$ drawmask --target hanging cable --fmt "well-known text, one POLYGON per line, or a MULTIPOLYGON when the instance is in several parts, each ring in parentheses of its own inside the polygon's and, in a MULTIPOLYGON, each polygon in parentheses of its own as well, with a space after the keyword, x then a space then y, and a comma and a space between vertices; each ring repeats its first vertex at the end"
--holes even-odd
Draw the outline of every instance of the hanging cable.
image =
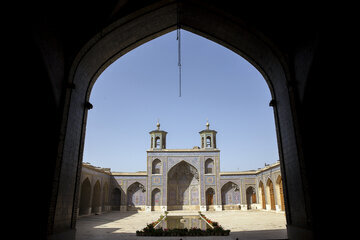
POLYGON ((181 35, 180 28, 178 28, 177 31, 178 48, 178 60, 179 76, 179 97, 181 97, 181 35))
POLYGON ((179 97, 181 97, 181 89, 182 85, 181 80, 181 39, 180 22, 180 11, 179 0, 177 2, 177 32, 178 50, 178 59, 179 77, 179 97))

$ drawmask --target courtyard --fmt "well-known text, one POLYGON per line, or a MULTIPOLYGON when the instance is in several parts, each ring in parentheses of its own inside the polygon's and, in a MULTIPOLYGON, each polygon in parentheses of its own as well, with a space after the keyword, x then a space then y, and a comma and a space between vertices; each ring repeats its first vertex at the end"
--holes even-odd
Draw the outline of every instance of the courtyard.
MULTIPOLYGON (((237 239, 287 239, 286 226, 286 218, 283 212, 279 213, 270 211, 253 210, 247 211, 230 211, 212 211, 204 212, 205 216, 211 220, 216 221, 226 229, 230 229, 231 232, 229 236, 193 237, 160 237, 163 239, 237 239)), ((158 219, 161 213, 156 211, 148 212, 125 212, 113 211, 97 215, 83 216, 78 219, 76 230, 76 240, 95 240, 106 239, 110 240, 121 239, 154 239, 159 237, 137 237, 135 234, 136 230, 140 230, 145 227, 147 223, 150 223, 158 219)), ((185 215, 194 215, 198 214, 197 212, 185 211, 170 211, 168 216, 185 215)))

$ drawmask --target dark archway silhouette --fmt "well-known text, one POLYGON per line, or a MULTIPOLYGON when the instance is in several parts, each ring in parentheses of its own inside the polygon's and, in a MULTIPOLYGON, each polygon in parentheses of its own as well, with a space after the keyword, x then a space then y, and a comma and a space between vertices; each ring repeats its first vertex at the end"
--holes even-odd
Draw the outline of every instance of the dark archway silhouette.
POLYGON ((96 182, 93 188, 92 202, 92 206, 91 211, 93 213, 100 213, 101 211, 101 189, 99 181, 96 181, 96 182))
POLYGON ((75 231, 79 193, 81 188, 80 174, 87 113, 91 106, 88 102, 92 86, 103 70, 119 57, 147 41, 173 30, 179 25, 184 29, 208 38, 232 50, 245 58, 261 72, 268 83, 273 99, 270 103, 274 108, 278 140, 288 232, 290 239, 297 236, 312 237, 317 230, 319 236, 324 218, 322 202, 318 200, 326 192, 318 175, 323 173, 319 163, 313 160, 323 157, 324 151, 319 146, 319 141, 329 141, 324 135, 329 129, 322 124, 332 118, 331 104, 319 97, 319 93, 328 94, 328 100, 333 96, 333 92, 322 90, 330 81, 321 81, 330 75, 328 71, 329 55, 328 40, 333 39, 333 34, 323 36, 322 26, 318 25, 319 14, 305 14, 301 11, 294 13, 293 8, 285 8, 269 5, 265 6, 239 7, 227 1, 199 1, 183 0, 180 5, 173 1, 154 1, 109 2, 66 5, 58 8, 50 4, 45 6, 45 11, 35 11, 34 18, 25 19, 33 24, 29 29, 32 33, 29 41, 23 40, 25 48, 29 47, 31 59, 35 64, 25 71, 29 79, 39 79, 30 93, 38 101, 33 105, 38 114, 31 114, 31 118, 36 118, 38 128, 36 134, 42 138, 43 148, 35 154, 40 159, 44 169, 50 169, 45 173, 33 168, 41 180, 45 179, 43 191, 46 196, 38 205, 44 212, 41 228, 44 235, 49 236, 75 231))
POLYGON ((120 211, 121 201, 121 190, 117 187, 113 189, 111 195, 111 206, 112 210, 119 211, 120 211))
POLYGON ((79 208, 79 215, 86 215, 90 214, 91 198, 91 186, 90 182, 88 178, 86 178, 83 182, 81 186, 81 190, 79 208))

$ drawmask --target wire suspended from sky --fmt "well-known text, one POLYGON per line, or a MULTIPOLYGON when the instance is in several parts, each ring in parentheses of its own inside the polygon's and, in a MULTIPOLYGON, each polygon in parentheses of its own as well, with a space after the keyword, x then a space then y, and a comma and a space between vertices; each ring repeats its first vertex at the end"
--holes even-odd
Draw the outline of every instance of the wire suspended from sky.
POLYGON ((177 29, 177 33, 178 49, 178 60, 179 76, 179 97, 181 97, 181 31, 179 26, 177 29))
POLYGON ((178 59, 179 77, 179 97, 181 97, 181 91, 182 85, 181 80, 181 35, 180 18, 180 0, 178 0, 177 3, 177 32, 178 50, 178 59))

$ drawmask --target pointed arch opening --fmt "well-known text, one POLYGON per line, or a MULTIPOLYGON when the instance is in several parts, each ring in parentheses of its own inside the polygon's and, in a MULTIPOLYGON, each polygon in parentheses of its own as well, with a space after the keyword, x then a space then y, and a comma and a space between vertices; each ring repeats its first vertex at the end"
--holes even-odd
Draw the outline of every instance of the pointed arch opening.
POLYGON ((121 190, 118 188, 116 187, 112 190, 111 195, 111 209, 114 211, 120 211, 121 205, 121 190))
POLYGON ((161 174, 161 160, 157 159, 155 159, 152 163, 152 174, 161 174))
POLYGON ((92 206, 91 211, 92 213, 96 213, 97 214, 101 212, 101 191, 100 182, 98 181, 97 180, 93 188, 92 202, 92 206))
POLYGON ((205 193, 206 197, 206 207, 207 211, 213 211, 216 209, 214 208, 215 202, 215 190, 211 187, 209 187, 206 191, 205 193))
POLYGON ((266 184, 266 188, 267 204, 268 204, 267 209, 274 210, 276 210, 275 203, 274 187, 273 183, 269 177, 266 184))
POLYGON ((278 203, 277 205, 279 206, 279 210, 284 211, 285 211, 285 207, 283 191, 283 184, 281 175, 280 174, 277 178, 276 182, 277 202, 278 203))
POLYGON ((210 158, 206 160, 205 163, 205 174, 213 174, 215 173, 214 168, 214 160, 210 158))
POLYGON ((102 194, 103 192, 102 201, 102 212, 108 211, 110 210, 109 203, 109 189, 108 182, 105 182, 103 187, 102 194))
POLYGON ((82 182, 81 187, 80 197, 79 210, 79 215, 89 215, 91 212, 91 206, 90 202, 91 198, 91 187, 90 180, 87 178, 82 182))
POLYGON ((222 206, 224 210, 240 210, 240 190, 239 185, 231 181, 229 181, 221 188, 221 192, 222 206))
POLYGON ((128 187, 127 192, 127 210, 130 211, 144 210, 145 208, 146 191, 144 185, 138 182, 134 182, 128 187))
POLYGON ((192 205, 192 203, 199 202, 197 199, 200 196, 192 195, 190 190, 194 187, 199 187, 199 174, 197 169, 192 165, 185 161, 181 161, 171 168, 168 173, 167 188, 167 210, 198 210, 200 205, 192 205))
POLYGON ((260 181, 259 184, 259 197, 260 195, 259 201, 262 209, 266 209, 266 203, 265 194, 265 190, 264 185, 262 181, 260 181))
POLYGON ((254 187, 253 186, 249 186, 246 190, 246 200, 247 208, 248 210, 253 209, 253 204, 256 204, 256 191, 254 187))
MULTIPOLYGON (((60 145, 59 161, 62 165, 60 176, 61 180, 56 187, 59 191, 78 193, 80 171, 74 171, 66 166, 78 166, 82 159, 82 152, 84 142, 83 138, 85 129, 87 110, 83 104, 88 101, 92 86, 99 74, 114 60, 147 41, 175 29, 176 23, 176 7, 170 4, 159 9, 148 7, 152 10, 140 16, 133 16, 126 22, 122 19, 112 24, 88 42, 79 53, 72 65, 69 82, 76 86, 76 91, 68 89, 64 101, 66 115, 61 126, 65 126, 61 130, 64 136, 64 141, 60 145), (70 181, 74 182, 72 186, 67 186, 70 181)), ((302 216, 311 216, 306 207, 308 203, 304 202, 307 187, 296 183, 303 182, 301 177, 306 176, 299 167, 298 146, 295 132, 298 126, 295 125, 296 120, 295 104, 291 103, 294 93, 288 90, 288 84, 293 79, 287 79, 288 73, 283 69, 290 69, 277 49, 261 34, 254 33, 235 21, 231 21, 231 14, 223 16, 219 13, 202 7, 200 2, 198 7, 184 4, 193 14, 187 14, 181 19, 183 26, 191 31, 207 37, 235 51, 255 65, 264 75, 268 82, 275 99, 273 103, 278 103, 275 110, 281 154, 286 149, 291 149, 281 156, 281 160, 289 164, 282 165, 290 169, 283 169, 284 172, 288 170, 292 173, 287 175, 285 183, 289 186, 295 186, 285 195, 289 200, 289 205, 295 210, 290 215, 306 225, 306 219, 302 216), (296 214, 300 209, 308 214, 296 214)), ((53 221, 56 215, 60 215, 56 211, 67 213, 62 217, 68 226, 73 226, 76 221, 73 216, 77 215, 65 209, 77 209, 68 203, 63 206, 52 206, 50 210, 54 214, 50 217, 53 221)), ((59 193, 55 192, 53 197, 59 193)))
POLYGON ((160 211, 161 209, 161 192, 159 188, 156 188, 152 190, 151 197, 151 205, 152 211, 160 211))

